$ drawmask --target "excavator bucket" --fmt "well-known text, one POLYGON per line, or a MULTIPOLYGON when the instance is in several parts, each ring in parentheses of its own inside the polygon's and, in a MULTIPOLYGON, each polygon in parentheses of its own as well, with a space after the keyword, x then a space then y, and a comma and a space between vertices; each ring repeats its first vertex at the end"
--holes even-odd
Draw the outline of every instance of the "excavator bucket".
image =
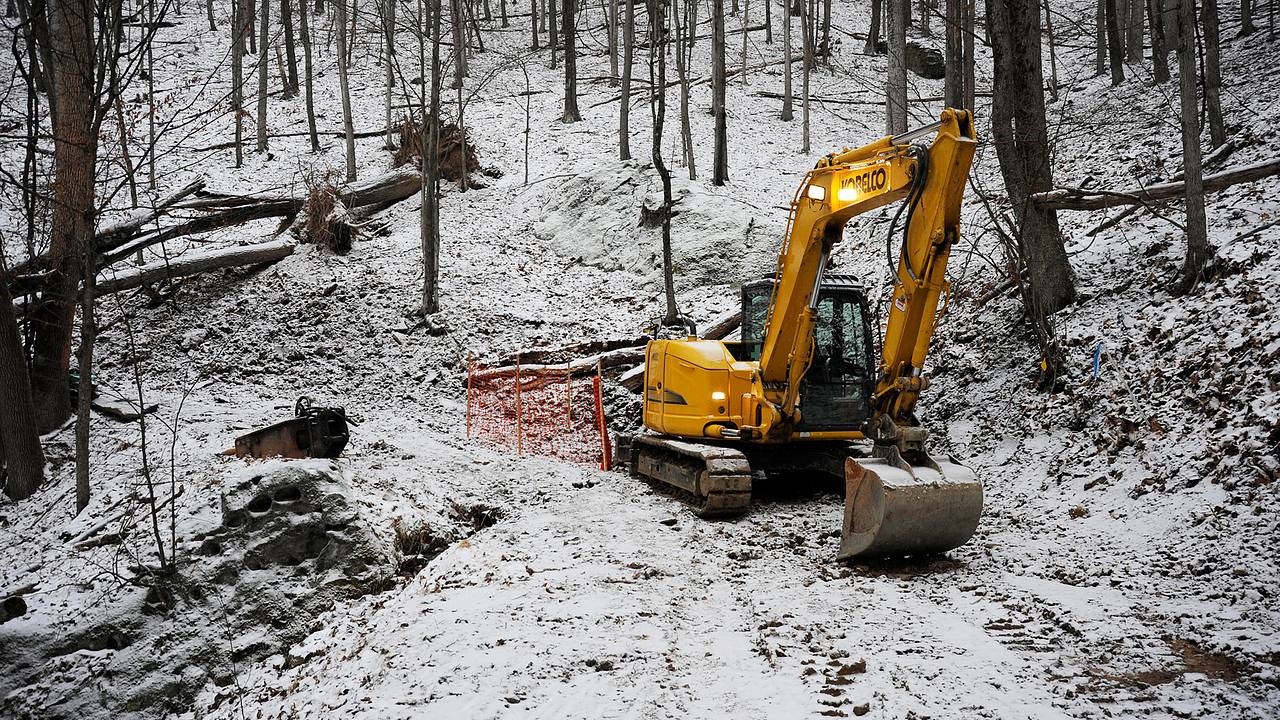
POLYGON ((878 457, 845 459, 845 508, 838 559, 890 555, 915 555, 941 553, 964 544, 973 534, 978 524, 983 502, 983 488, 972 471, 943 456, 923 459, 924 464, 908 464, 895 449, 889 448, 878 457))

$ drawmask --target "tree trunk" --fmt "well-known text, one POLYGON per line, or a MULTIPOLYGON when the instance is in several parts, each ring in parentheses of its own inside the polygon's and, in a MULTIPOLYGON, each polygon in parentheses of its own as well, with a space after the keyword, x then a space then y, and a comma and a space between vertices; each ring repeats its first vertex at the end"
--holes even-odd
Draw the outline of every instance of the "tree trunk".
MULTIPOLYGON (((782 121, 792 121, 794 116, 793 107, 793 92, 792 88, 793 82, 792 53, 791 41, 792 31, 792 16, 788 2, 784 14, 785 18, 784 25, 784 87, 781 117, 782 121)), ((877 3, 881 0, 873 0, 877 3)))
POLYGON ((1029 201, 1033 193, 1050 190, 1053 186, 1043 92, 1039 6, 1038 0, 987 0, 987 17, 993 41, 994 81, 992 111, 992 133, 1007 191, 1017 220, 1019 250, 1027 268, 1030 285, 1030 313, 1040 324, 1051 314, 1069 305, 1075 297, 1073 274, 1067 258, 1055 211, 1042 209, 1029 201))
POLYGON ((715 138, 713 170, 713 185, 724 186, 728 178, 727 121, 725 96, 726 84, 725 54, 726 48, 724 16, 724 0, 712 0, 712 79, 713 111, 715 126, 715 138))
POLYGON ((617 0, 604 0, 604 15, 607 26, 607 34, 606 38, 610 69, 609 87, 614 87, 618 86, 619 69, 617 0))
POLYGON ((295 46, 295 41, 292 6, 291 0, 281 0, 281 21, 284 33, 285 52, 288 72, 288 84, 283 96, 286 100, 297 96, 299 88, 299 76, 295 46))
MULTIPOLYGON (((557 66, 557 57, 559 42, 557 26, 557 7, 559 0, 548 0, 549 10, 549 34, 550 56, 550 68, 554 70, 557 66)), ((456 0, 458 3, 462 0, 456 0)))
POLYGON ((206 8, 207 19, 210 31, 215 31, 217 30, 214 13, 213 4, 213 0, 206 0, 205 6, 206 8))
MULTIPOLYGON (((1057 102, 1059 95, 1059 88, 1057 66, 1057 47, 1053 30, 1052 15, 1050 9, 1049 0, 1043 0, 1043 7, 1045 18, 1045 30, 1048 40, 1050 65, 1051 71, 1049 87, 1052 101, 1057 102)), ((1142 0, 1133 0, 1135 4, 1142 0)), ((1141 45, 1141 40, 1139 40, 1139 48, 1141 45)))
POLYGON ((0 282, 0 467, 4 468, 4 493, 14 500, 25 499, 33 494, 44 478, 44 457, 40 440, 25 357, 18 326, 12 312, 12 301, 5 283, 0 282))
POLYGON ((1199 281, 1212 253, 1208 240, 1206 214, 1204 202, 1198 111, 1195 35, 1195 0, 1179 0, 1178 11, 1179 36, 1177 49, 1181 116, 1181 131, 1184 166, 1187 248, 1178 289, 1182 293, 1190 292, 1199 281))
POLYGON ((1105 7, 1106 30, 1111 76, 1111 83, 1113 87, 1119 85, 1124 81, 1123 57, 1123 43, 1120 20, 1118 13, 1117 0, 1104 0, 1105 7))
POLYGON ((1143 50, 1144 22, 1145 9, 1143 0, 1127 0, 1127 8, 1128 12, 1126 45, 1127 59, 1130 63, 1141 63, 1143 50))
POLYGON ((257 55, 258 51, 256 37, 254 30, 254 19, 256 16, 256 0, 245 0, 246 4, 246 11, 243 17, 243 21, 245 24, 245 31, 249 41, 249 46, 248 50, 249 54, 257 55))
POLYGON ((84 273, 81 295, 81 334, 78 360, 79 376, 77 392, 76 425, 75 433, 76 453, 75 471, 76 479, 76 510, 78 514, 86 508, 90 500, 90 407, 92 399, 92 375, 94 371, 93 353, 97 332, 95 316, 95 284, 97 272, 92 244, 86 242, 82 262, 84 273))
POLYGON ((94 120, 97 112, 93 87, 95 75, 94 20, 91 4, 85 0, 71 0, 51 6, 53 75, 57 96, 57 112, 53 119, 55 171, 53 185, 50 264, 57 280, 31 318, 35 333, 32 349, 31 380, 38 429, 46 432, 60 426, 71 414, 68 387, 68 375, 73 329, 84 248, 93 240, 96 210, 95 191, 96 155, 98 139, 94 120))
POLYGON ((395 82, 395 44, 396 0, 383 0, 382 9, 380 13, 383 26, 383 36, 385 47, 385 57, 384 98, 386 135, 384 144, 385 150, 394 151, 396 147, 393 131, 393 89, 395 82))
POLYGON ((1106 0, 1097 0, 1095 16, 1095 76, 1101 76, 1106 72, 1107 44, 1106 0))
POLYGON ((234 120, 235 148, 235 167, 240 168, 243 163, 243 63, 245 52, 245 13, 247 0, 232 0, 232 59, 231 72, 232 76, 231 103, 234 120))
POLYGON ((353 182, 357 178, 354 130, 346 59, 348 55, 348 31, 346 19, 346 0, 336 0, 334 22, 337 26, 338 55, 337 64, 343 119, 346 150, 345 167, 345 182, 353 182))
POLYGON ((945 0, 945 13, 946 19, 944 31, 945 47, 944 103, 947 107, 958 108, 963 107, 963 66, 964 62, 963 49, 963 0, 945 0))
POLYGON ((748 76, 747 55, 749 39, 749 21, 750 0, 744 0, 742 25, 743 31, 741 50, 740 62, 741 67, 740 74, 743 86, 746 87, 748 83, 748 76))
POLYGON ((660 211, 662 220, 663 272, 665 302, 664 325, 676 325, 679 321, 674 289, 670 225, 672 201, 672 179, 661 153, 665 115, 666 74, 664 29, 665 25, 665 0, 649 0, 648 10, 651 21, 650 30, 650 65, 651 108, 653 129, 652 136, 652 159, 663 186, 663 205, 660 211))
MULTIPOLYGON (((466 54, 465 22, 462 0, 451 0, 451 18, 454 61, 454 74, 453 89, 461 89, 464 84, 464 79, 468 73, 466 54)), ((555 0, 549 2, 554 6, 555 0)))
POLYGON ((895 135, 907 132, 907 71, 905 59, 908 0, 884 0, 887 4, 888 26, 888 70, 886 80, 886 134, 895 135))
MULTIPOLYGON (((884 0, 871 0, 870 17, 870 23, 867 35, 867 39, 864 45, 864 53, 870 55, 878 54, 878 50, 880 30, 882 23, 882 7, 884 0)), ((789 11, 787 16, 790 17, 789 11)))
POLYGON ((963 107, 971 111, 975 109, 976 80, 975 75, 976 64, 975 55, 976 0, 965 0, 963 41, 964 51, 963 71, 964 75, 963 92, 963 107))
POLYGON ((1241 28, 1238 34, 1239 37, 1244 37, 1253 34, 1256 29, 1252 19, 1253 9, 1254 5, 1253 0, 1240 0, 1240 12, 1241 28))
POLYGON ((930 0, 920 0, 919 5, 919 18, 920 16, 919 28, 922 33, 927 36, 932 34, 930 12, 931 14, 931 5, 930 0))
POLYGON ((631 155, 629 143, 629 114, 634 45, 634 0, 625 0, 625 7, 623 31, 623 56, 621 101, 619 113, 619 139, 620 161, 627 161, 631 159, 631 155))
POLYGON ((530 0, 531 14, 531 49, 535 52, 539 50, 539 30, 538 25, 539 15, 537 5, 537 0, 530 0))
POLYGON ((807 11, 801 17, 803 56, 802 67, 802 143, 801 152, 807 156, 811 151, 810 132, 810 87, 811 69, 814 63, 814 37, 811 26, 811 17, 807 11))
POLYGON ((691 37, 696 31, 696 16, 697 0, 684 0, 681 7, 674 8, 674 14, 676 32, 676 59, 680 90, 680 112, 683 159, 688 170, 689 180, 697 180, 695 150, 691 125, 690 108, 690 87, 688 75, 688 67, 691 61, 692 49, 691 37))
POLYGON ((576 0, 563 0, 563 7, 562 30, 564 38, 564 63, 565 67, 564 82, 564 109, 562 120, 566 123, 579 122, 581 118, 577 102, 576 49, 576 30, 575 25, 577 14, 576 0))
MULTIPOLYGON (((424 263, 424 281, 422 295, 422 309, 424 316, 439 312, 438 282, 440 245, 438 188, 440 171, 438 154, 441 72, 441 33, 440 29, 442 10, 441 0, 430 0, 432 51, 430 87, 430 106, 422 124, 424 136, 422 207, 420 218, 422 247, 424 263)), ((424 77, 423 93, 427 90, 424 77)))
POLYGON ((262 50, 258 56, 258 87, 257 110, 257 143, 256 148, 257 152, 264 152, 268 149, 267 132, 267 101, 269 62, 268 54, 268 31, 270 0, 258 0, 260 13, 259 24, 259 46, 262 50))
POLYGON ((1226 142, 1226 132, 1223 119, 1221 103, 1220 36, 1217 0, 1203 0, 1201 13, 1204 32, 1204 72, 1203 85, 1212 148, 1217 148, 1226 142))
POLYGON ((1154 79, 1157 84, 1162 84, 1170 81, 1170 72, 1162 12, 1162 0, 1147 0, 1148 23, 1152 46, 1152 56, 1154 79))
POLYGON ((299 7, 299 13, 301 40, 303 46, 304 60, 305 103, 309 137, 312 151, 316 153, 320 151, 314 106, 312 47, 308 19, 308 9, 306 0, 300 0, 299 7))

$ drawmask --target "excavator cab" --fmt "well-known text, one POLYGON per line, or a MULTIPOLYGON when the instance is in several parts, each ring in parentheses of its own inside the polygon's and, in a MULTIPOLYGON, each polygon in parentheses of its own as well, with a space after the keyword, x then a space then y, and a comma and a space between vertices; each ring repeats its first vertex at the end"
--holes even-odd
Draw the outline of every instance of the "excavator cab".
MULTIPOLYGON (((802 420, 797 429, 802 432, 817 431, 861 430, 870 415, 870 394, 873 388, 874 351, 866 293, 856 277, 847 275, 829 275, 823 278, 819 291, 814 328, 814 356, 800 388, 800 412, 802 420)), ((725 343, 737 359, 758 361, 764 341, 763 335, 774 283, 771 277, 744 284, 742 291, 742 308, 741 343, 725 343)))

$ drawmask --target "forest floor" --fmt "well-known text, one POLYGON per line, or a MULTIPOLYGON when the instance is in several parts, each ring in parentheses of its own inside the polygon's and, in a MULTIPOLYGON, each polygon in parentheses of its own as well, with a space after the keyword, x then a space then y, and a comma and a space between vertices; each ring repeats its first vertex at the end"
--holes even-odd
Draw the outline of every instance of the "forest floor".
MULTIPOLYGON (((1191 295, 1170 295, 1183 249, 1179 208, 1139 213, 1090 238, 1103 213, 1061 214, 1081 299, 1054 318, 1069 361, 1058 393, 1035 392, 1038 360, 1015 295, 974 302, 1006 275, 985 209, 972 192, 963 210, 969 235, 950 261, 955 292, 926 369, 935 379, 919 408, 938 447, 974 468, 987 491, 983 520, 973 541, 940 559, 864 564, 835 562, 842 499, 826 492, 764 493, 740 520, 709 522, 629 475, 502 453, 465 437, 465 360, 542 345, 632 336, 660 310, 659 235, 638 222, 660 188, 650 162, 649 109, 640 97, 631 112, 633 162, 617 160, 617 89, 607 85, 604 39, 593 21, 580 62, 582 123, 561 123, 561 74, 524 52, 525 28, 487 34, 488 50, 473 56, 465 118, 483 163, 504 173, 483 189, 444 191, 440 315, 428 324, 415 314, 422 276, 416 199, 386 211, 389 232, 360 239, 345 257, 305 248, 268 269, 206 275, 159 302, 140 294, 104 299, 96 379, 103 393, 159 406, 146 429, 94 416, 92 504, 75 518, 71 428, 47 436, 51 479, 31 500, 0 503, 0 591, 27 587, 28 614, 0 625, 0 657, 31 663, 0 676, 0 709, 16 717, 468 717, 640 717, 1099 718, 1112 716, 1258 718, 1280 713, 1280 565, 1274 549, 1280 528, 1280 311, 1271 300, 1280 274, 1280 182, 1275 178, 1211 195, 1208 205, 1215 274, 1191 295), (458 505, 494 507, 497 521, 452 541, 425 566, 370 593, 334 602, 291 644, 255 652, 263 632, 227 607, 194 602, 148 623, 185 623, 228 667, 203 666, 152 636, 58 645, 114 606, 142 605, 146 584, 126 581, 169 536, 143 527, 119 544, 76 550, 68 540, 110 516, 141 481, 142 452, 174 509, 178 557, 196 573, 193 527, 218 523, 227 487, 274 467, 219 455, 240 432, 285 417, 299 394, 344 407, 361 422, 338 465, 377 537, 392 545, 393 523, 439 523, 458 505), (135 706, 118 665, 124 643, 150 656, 154 675, 182 691, 135 706), (13 641, 38 636, 49 646, 16 652, 13 641), (533 122, 525 155, 525 101, 533 122)), ((800 153, 800 123, 778 119, 779 65, 730 82, 730 183, 717 189, 704 179, 712 158, 707 86, 694 86, 692 115, 699 181, 678 180, 674 240, 680 307, 702 323, 737 304, 739 284, 771 270, 791 193, 817 155, 879 136, 884 58, 861 55, 864 12, 836 5, 834 70, 814 74, 813 95, 867 104, 814 103, 811 153, 800 153)), ((1152 87, 1142 69, 1118 88, 1092 76, 1090 40, 1067 35, 1057 61, 1062 95, 1049 106, 1058 183, 1112 189, 1166 179, 1180 168, 1175 86, 1152 87)), ((203 172, 213 190, 289 191, 343 167, 343 142, 330 135, 313 155, 304 137, 282 137, 234 170, 230 150, 195 151, 229 136, 230 117, 214 113, 204 128, 171 132, 159 168, 161 193, 203 172)), ((1224 105, 1236 150, 1225 166, 1280 156, 1280 54, 1264 34, 1240 41, 1224 30, 1224 105)), ((226 92, 227 69, 203 85, 226 49, 189 14, 164 39, 189 41, 160 59, 167 110, 211 106, 226 92)), ((881 283, 887 211, 853 221, 833 267, 881 283)), ((354 82, 357 130, 382 127, 384 110, 374 34, 359 38, 354 82)), ((332 49, 318 50, 321 128, 339 128, 332 49)), ((271 101, 270 127, 281 133, 305 129, 302 101, 271 101)), ((999 195, 995 150, 985 142, 975 163, 975 188, 999 195)), ((383 172, 390 157, 378 137, 359 141, 360 176, 383 172)), ((663 151, 679 177, 679 102, 671 92, 663 151)), ((274 230, 268 222, 203 238, 200 245, 262 240, 274 230)), ((627 431, 624 391, 611 389, 616 431, 627 431)), ((753 34, 748 56, 759 62, 782 53, 753 34)), ((911 97, 938 97, 942 82, 912 79, 911 97)), ((913 104, 913 125, 929 122, 938 102, 913 104)), ((400 60, 416 68, 417 44, 403 37, 400 60)), ((989 90, 989 58, 980 51, 979 91, 989 90)), ((706 67, 707 41, 698 44, 694 76, 706 67)), ((327 39, 328 17, 315 17, 317 43, 327 39)), ((1064 6, 1092 18, 1092 3, 1064 6)))

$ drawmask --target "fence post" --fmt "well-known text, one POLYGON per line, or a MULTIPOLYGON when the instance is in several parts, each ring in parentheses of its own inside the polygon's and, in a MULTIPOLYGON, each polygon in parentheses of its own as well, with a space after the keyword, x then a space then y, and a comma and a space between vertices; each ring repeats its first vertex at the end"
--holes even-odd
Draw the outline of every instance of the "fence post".
POLYGON ((602 403, 601 384, 601 371, 599 362, 597 362, 597 373, 594 379, 593 386, 597 417, 597 424, 600 435, 602 456, 601 469, 608 471, 611 466, 611 450, 609 436, 602 403))
POLYGON ((516 353, 516 369, 515 382, 516 386, 517 434, 517 454, 522 455, 522 430, 523 412, 521 394, 521 367, 520 352, 516 353))

